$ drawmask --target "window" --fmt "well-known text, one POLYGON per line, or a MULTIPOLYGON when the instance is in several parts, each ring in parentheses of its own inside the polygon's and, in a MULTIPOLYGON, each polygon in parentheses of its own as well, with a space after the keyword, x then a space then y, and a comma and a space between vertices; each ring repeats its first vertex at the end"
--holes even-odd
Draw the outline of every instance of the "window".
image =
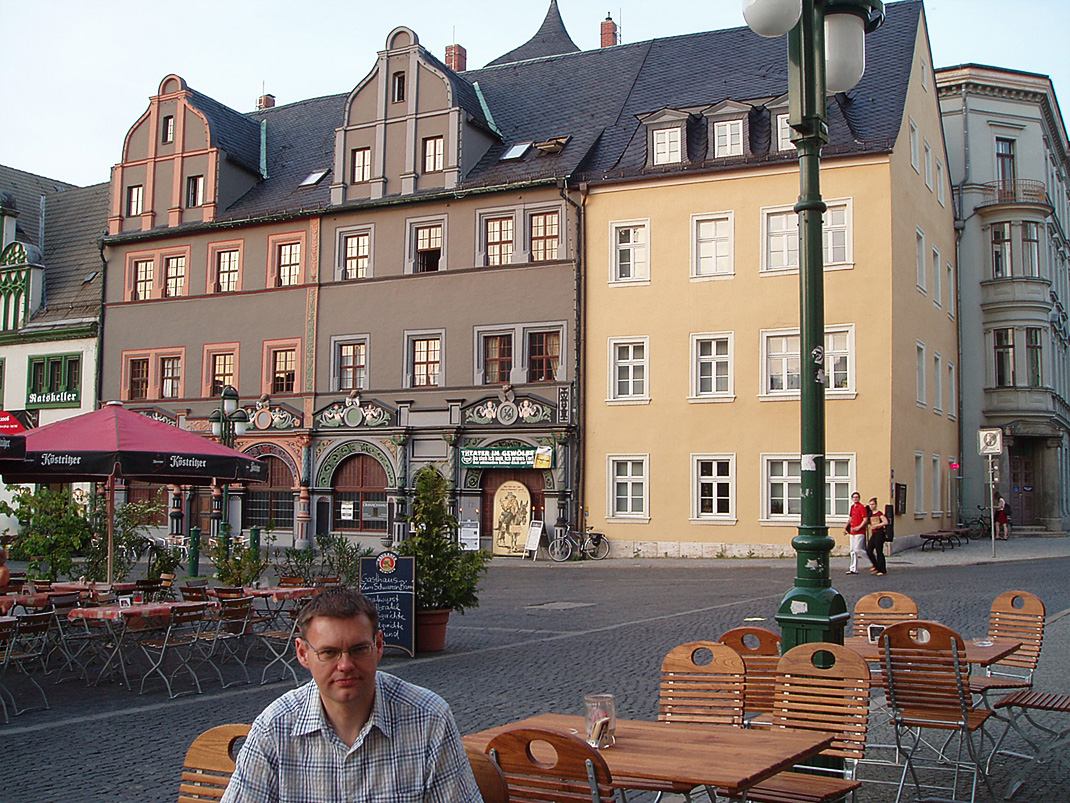
POLYGON ((728 276, 734 274, 733 255, 733 219, 731 214, 714 216, 696 216, 692 217, 694 242, 693 254, 692 277, 728 276))
POLYGON ((714 157, 719 158, 743 155, 743 120, 738 120, 721 121, 714 124, 714 157))
POLYGON ((792 130, 789 121, 789 115, 785 113, 776 116, 777 149, 780 151, 787 151, 793 148, 794 144, 791 140, 792 130))
POLYGON ((1042 328, 1028 327, 1025 329, 1027 368, 1027 385, 1034 388, 1043 386, 1042 355, 1042 328))
POLYGON ((692 374, 690 395, 693 400, 702 399, 713 399, 730 400, 734 398, 733 355, 733 341, 731 333, 703 335, 691 335, 692 374))
POLYGON ((942 514, 942 500, 943 496, 942 489, 942 465, 940 455, 932 455, 931 461, 932 477, 931 495, 932 505, 932 517, 940 517, 942 514))
POLYGON ((367 342, 360 341, 358 342, 342 342, 337 345, 338 383, 338 389, 344 391, 365 389, 367 373, 367 342))
POLYGON ((277 246, 277 264, 278 270, 276 286, 280 287, 297 285, 300 279, 301 265, 301 243, 284 243, 277 246))
POLYGON ((223 292, 232 292, 237 290, 239 274, 239 253, 237 249, 223 250, 216 253, 216 271, 214 291, 218 293, 223 292))
POLYGON ((161 398, 179 398, 181 394, 181 357, 169 356, 160 358, 161 398))
POLYGON ((182 295, 185 286, 186 261, 185 256, 165 257, 164 266, 164 297, 176 297, 182 295))
POLYGON ((70 406, 77 406, 80 402, 80 373, 81 354, 63 354, 29 358, 28 373, 29 377, 27 401, 27 408, 70 406))
POLYGON ((295 389, 296 373, 296 349, 279 349, 271 351, 271 390, 272 394, 287 393, 293 393, 295 389))
POLYGON ((135 185, 127 188, 127 193, 126 216, 131 217, 142 214, 143 209, 143 185, 135 185))
POLYGON ((938 414, 943 412, 943 369, 942 358, 939 353, 934 353, 933 358, 933 376, 934 380, 933 387, 933 411, 938 414))
POLYGON ((347 280, 367 278, 370 261, 370 246, 371 236, 369 232, 360 232, 343 236, 343 246, 344 252, 342 272, 341 278, 347 280))
POLYGON ((916 286, 923 293, 927 291, 927 256, 925 238, 924 234, 920 229, 916 229, 916 286))
POLYGON ((919 138, 919 134, 917 125, 911 117, 909 120, 909 135, 910 157, 911 165, 916 171, 920 173, 920 161, 919 138))
POLYGON ((559 241, 559 212, 554 212, 532 214, 530 218, 530 224, 531 260, 536 262, 541 261, 549 261, 558 259, 559 241))
POLYGON ((849 515, 851 479, 853 471, 852 460, 845 458, 838 458, 830 456, 825 459, 825 510, 826 516, 841 516, 845 517, 849 515))
POLYGON ((444 139, 441 135, 434 137, 423 139, 423 173, 441 172, 443 168, 444 139))
POLYGON ((768 381, 765 386, 766 392, 771 393, 800 390, 800 361, 799 356, 800 342, 798 334, 784 336, 770 336, 766 338, 766 372, 768 381))
POLYGON ((924 453, 915 451, 914 501, 914 511, 916 516, 924 515, 925 509, 924 502, 925 480, 924 453))
POLYGON ((610 400, 627 401, 635 401, 648 400, 647 369, 647 339, 620 341, 610 340, 610 400))
POLYGON ((133 262, 134 280, 134 293, 133 298, 136 300, 144 300, 152 297, 153 279, 153 260, 137 260, 133 262))
POLYGON ((294 489, 295 481, 292 473, 285 461, 274 455, 266 454, 260 457, 266 468, 267 482, 251 484, 245 492, 242 520, 244 525, 281 530, 292 530, 294 522, 294 489))
POLYGON ((636 225, 626 224, 612 224, 614 256, 612 281, 623 282, 634 282, 649 279, 647 260, 647 227, 645 223, 636 225))
POLYGON ((187 208, 194 208, 203 205, 204 201, 204 175, 188 177, 186 187, 186 204, 187 208))
MULTIPOLYGON (((797 520, 801 513, 801 498, 802 464, 797 455, 764 455, 763 460, 763 520, 797 520)), ((854 460, 853 456, 828 454, 825 460, 825 511, 827 516, 846 518, 849 512, 850 494, 854 472, 854 460)))
POLYGON ((654 154, 654 165, 677 163, 682 162, 681 133, 682 129, 676 127, 672 128, 660 129, 653 130, 654 154))
POLYGON ((932 148, 926 139, 923 146, 924 152, 925 182, 927 187, 932 189, 933 185, 933 159, 932 148))
POLYGON ((799 264, 799 239, 797 214, 792 211, 771 213, 766 216, 766 268, 770 270, 797 269, 799 264))
POLYGON ((1010 276, 1012 272, 1011 256, 1010 223, 995 223, 991 228, 992 278, 1002 278, 1010 276))
POLYGON ((735 520, 735 487, 734 455, 692 455, 692 520, 735 520))
POLYGON ((936 160, 935 165, 935 177, 937 196, 938 201, 942 206, 946 204, 946 195, 945 184, 943 174, 943 165, 940 160, 936 160))
MULTIPOLYGON (((798 215, 791 206, 763 210, 762 224, 764 248, 761 271, 797 271, 799 266, 799 240, 798 215)), ((823 259, 826 268, 850 267, 853 259, 852 214, 851 200, 829 201, 823 219, 823 259)))
POLYGON ((1039 277, 1040 251, 1040 240, 1039 227, 1037 223, 1027 221, 1022 223, 1022 267, 1024 276, 1035 278, 1039 277))
POLYGON ((942 287, 941 289, 942 280, 940 260, 941 259, 939 250, 933 246, 931 253, 931 272, 933 284, 932 291, 933 302, 937 306, 942 306, 942 287))
POLYGON ((224 388, 235 384, 235 354, 231 352, 210 353, 210 395, 214 397, 221 396, 224 388))
POLYGON ((946 262, 946 278, 947 290, 946 307, 949 317, 954 318, 955 314, 956 288, 954 274, 954 269, 952 263, 946 262))
POLYGON ((648 519, 647 482, 647 456, 609 456, 609 501, 608 508, 612 518, 631 518, 648 519))
POLYGON ((561 335, 559 331, 528 332, 528 382, 544 382, 555 381, 560 360, 560 351, 561 335))
POLYGON ((927 394, 926 379, 927 373, 926 350, 925 344, 920 341, 916 341, 916 399, 918 406, 925 407, 927 404, 927 394))
POLYGON ((483 336, 483 384, 501 384, 510 382, 511 372, 513 364, 513 338, 509 333, 483 336))
POLYGON ((994 378, 996 387, 1015 387, 1014 329, 1010 328, 994 329, 993 335, 994 341, 994 378))
POLYGON ((799 516, 801 512, 801 460, 774 459, 766 462, 767 481, 766 486, 766 495, 770 517, 787 516, 799 516))
POLYGON ((128 395, 129 400, 143 400, 148 398, 149 378, 149 358, 138 358, 129 360, 128 395))
POLYGON ((1015 181, 1016 177, 1015 140, 1003 138, 996 138, 996 155, 997 179, 999 183, 999 201, 1014 201, 1016 196, 1015 181))
POLYGON ((957 416, 957 386, 956 371, 954 363, 949 362, 947 366, 947 381, 948 417, 954 420, 957 416))
MULTIPOLYGON (((797 329, 766 331, 762 333, 763 363, 763 396, 773 396, 796 397, 801 386, 800 339, 797 329)), ((854 393, 854 329, 852 324, 844 327, 825 329, 825 374, 826 396, 847 395, 854 393)))
POLYGON ((846 331, 826 332, 825 355, 825 385, 828 390, 833 391, 849 390, 851 385, 851 374, 850 365, 851 361, 850 334, 846 331))
POLYGON ((431 338, 414 338, 411 342, 412 387, 439 386, 441 353, 441 339, 437 337, 431 338))
POLYGON ((849 261, 849 249, 848 210, 845 205, 830 205, 823 217, 823 238, 824 260, 825 265, 842 264, 849 261))
POLYGON ((163 117, 162 124, 162 136, 161 141, 165 144, 172 143, 174 140, 174 116, 168 115, 163 117))
POLYGON ((514 221, 512 217, 502 217, 485 219, 486 264, 491 266, 496 265, 505 265, 511 263, 514 247, 514 221))
POLYGON ((352 183, 360 183, 369 181, 371 177, 371 148, 359 148, 352 150, 352 183))
POLYGON ((391 98, 394 103, 405 101, 405 72, 395 72, 392 77, 392 81, 391 98))
POLYGON ((419 226, 415 228, 416 251, 415 272, 419 273, 439 271, 442 250, 443 227, 440 223, 427 226, 419 226))

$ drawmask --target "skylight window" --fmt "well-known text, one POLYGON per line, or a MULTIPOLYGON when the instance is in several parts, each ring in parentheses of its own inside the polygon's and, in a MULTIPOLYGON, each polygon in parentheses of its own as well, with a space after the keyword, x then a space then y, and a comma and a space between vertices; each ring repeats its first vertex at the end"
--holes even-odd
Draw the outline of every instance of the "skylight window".
POLYGON ((532 144, 531 142, 512 144, 501 156, 499 160, 508 160, 521 158, 532 144))
POLYGON ((323 170, 321 171, 315 171, 311 173, 300 183, 299 187, 313 186, 320 182, 329 170, 323 170))

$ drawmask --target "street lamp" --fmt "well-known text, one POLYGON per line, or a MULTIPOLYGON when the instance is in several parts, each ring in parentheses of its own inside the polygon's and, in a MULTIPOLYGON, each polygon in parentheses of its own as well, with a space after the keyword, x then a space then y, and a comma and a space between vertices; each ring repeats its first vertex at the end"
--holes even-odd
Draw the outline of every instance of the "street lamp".
MULTIPOLYGON (((236 439, 245 434, 249 418, 248 414, 243 410, 238 409, 239 393, 234 387, 227 385, 222 390, 219 408, 213 411, 209 416, 213 436, 217 437, 224 446, 234 448, 236 439)), ((229 536, 224 527, 229 522, 228 499, 229 484, 223 484, 222 509, 218 518, 213 517, 213 521, 218 521, 229 553, 229 536)), ((217 532, 217 537, 221 534, 217 532)))
POLYGON ((820 196, 820 150, 828 141, 826 94, 851 90, 864 71, 864 35, 884 22, 883 0, 743 0, 743 15, 754 33, 768 37, 788 34, 789 121, 800 162, 800 197, 794 208, 799 216, 800 255, 801 485, 801 517, 798 535, 791 542, 798 556, 795 583, 783 599, 775 617, 782 628, 784 651, 799 644, 821 641, 843 643, 844 627, 849 617, 843 597, 830 586, 829 557, 834 541, 829 537, 825 519, 825 415, 824 316, 822 218, 827 207, 820 196))

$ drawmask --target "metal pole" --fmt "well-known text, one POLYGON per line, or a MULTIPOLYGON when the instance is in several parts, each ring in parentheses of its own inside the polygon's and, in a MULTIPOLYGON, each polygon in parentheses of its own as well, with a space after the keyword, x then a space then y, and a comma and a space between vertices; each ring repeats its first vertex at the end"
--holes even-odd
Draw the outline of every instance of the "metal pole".
POLYGON ((996 455, 988 454, 988 474, 989 498, 992 557, 996 558, 996 537, 997 529, 995 505, 994 499, 995 489, 994 475, 995 477, 994 464, 996 459, 996 455))

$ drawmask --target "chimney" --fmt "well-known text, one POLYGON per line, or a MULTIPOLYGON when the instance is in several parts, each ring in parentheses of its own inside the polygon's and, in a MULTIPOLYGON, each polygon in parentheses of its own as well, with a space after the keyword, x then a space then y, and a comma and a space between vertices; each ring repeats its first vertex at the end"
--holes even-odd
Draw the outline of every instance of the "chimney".
POLYGON ((257 111, 275 107, 275 96, 271 94, 266 94, 259 97, 257 103, 257 111))
POLYGON ((446 65, 452 70, 456 72, 462 72, 466 70, 466 51, 464 47, 459 44, 452 44, 447 46, 446 51, 446 65))
POLYGON ((611 16, 607 13, 607 17, 601 24, 601 42, 600 47, 604 48, 614 46, 619 44, 619 30, 617 24, 612 20, 611 16))

